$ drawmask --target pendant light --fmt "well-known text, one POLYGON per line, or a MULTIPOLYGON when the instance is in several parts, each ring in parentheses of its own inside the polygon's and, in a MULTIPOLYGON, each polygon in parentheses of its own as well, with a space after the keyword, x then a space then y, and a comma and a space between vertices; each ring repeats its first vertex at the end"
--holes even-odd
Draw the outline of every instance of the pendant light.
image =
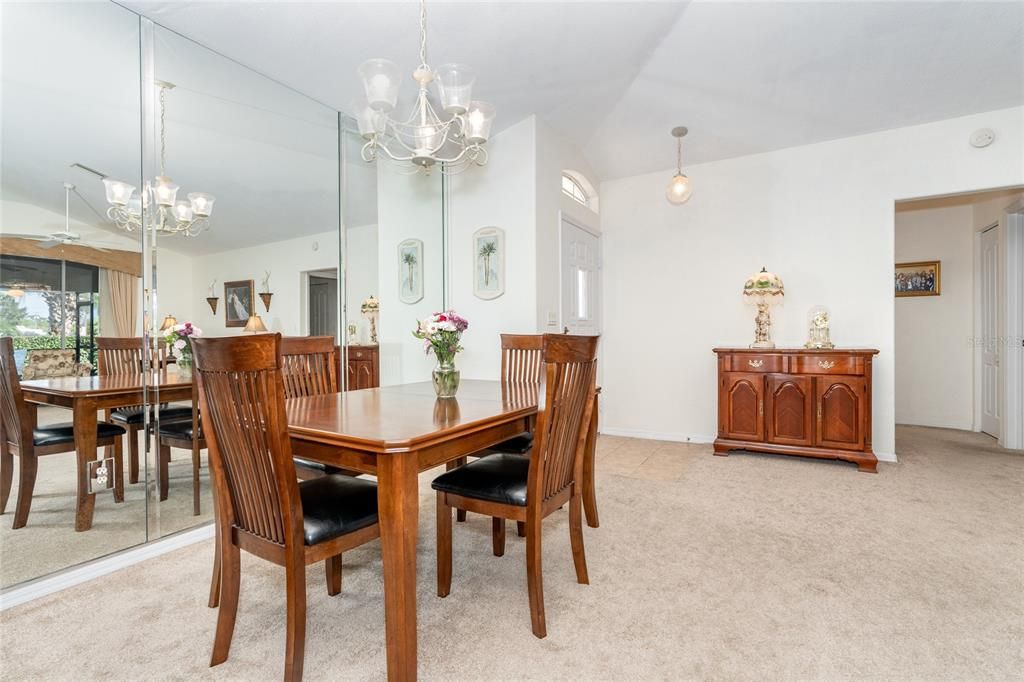
POLYGON ((685 204, 689 199, 692 193, 692 188, 690 180, 682 171, 681 152, 682 138, 689 132, 686 127, 679 126, 672 129, 671 133, 677 140, 677 169, 676 173, 671 180, 666 190, 666 195, 669 202, 676 205, 685 204))

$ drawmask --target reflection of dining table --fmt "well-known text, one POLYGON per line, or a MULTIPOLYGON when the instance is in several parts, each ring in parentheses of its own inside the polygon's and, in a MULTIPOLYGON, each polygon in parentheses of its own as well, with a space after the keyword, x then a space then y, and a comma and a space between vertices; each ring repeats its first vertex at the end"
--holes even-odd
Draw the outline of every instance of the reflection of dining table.
MULTIPOLYGON (((95 503, 95 493, 89 493, 88 462, 97 459, 97 411, 143 404, 145 398, 154 403, 157 394, 154 389, 159 389, 159 401, 164 402, 192 399, 192 375, 180 373, 173 368, 158 372, 102 376, 66 377, 21 381, 23 396, 32 408, 33 427, 36 422, 36 405, 54 405, 72 410, 77 461, 76 531, 85 531, 91 528, 95 503)), ((123 472, 117 472, 117 476, 123 476, 123 472)))

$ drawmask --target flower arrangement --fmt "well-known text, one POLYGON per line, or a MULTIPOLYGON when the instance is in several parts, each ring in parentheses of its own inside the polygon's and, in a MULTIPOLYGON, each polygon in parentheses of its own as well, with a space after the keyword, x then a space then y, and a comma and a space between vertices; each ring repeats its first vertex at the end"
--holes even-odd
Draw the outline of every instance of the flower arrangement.
POLYGON ((469 326, 468 321, 458 315, 455 311, 450 310, 443 312, 437 313, 417 323, 417 329, 413 331, 414 337, 423 340, 425 353, 434 353, 441 365, 449 365, 453 363, 456 354, 464 349, 459 343, 462 334, 469 326))
POLYGON ((171 355, 175 357, 180 368, 190 368, 192 364, 192 353, 191 338, 202 336, 202 330, 189 322, 172 326, 164 335, 164 340, 171 355))

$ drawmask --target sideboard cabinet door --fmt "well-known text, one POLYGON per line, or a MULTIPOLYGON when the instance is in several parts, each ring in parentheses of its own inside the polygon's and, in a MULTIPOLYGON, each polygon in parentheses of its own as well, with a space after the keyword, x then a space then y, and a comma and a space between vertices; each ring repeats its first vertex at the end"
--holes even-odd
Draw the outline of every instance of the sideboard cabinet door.
POLYGON ((720 395, 721 430, 725 438, 758 441, 764 441, 764 374, 757 374, 728 372, 723 377, 724 385, 720 395))
POLYGON ((814 428, 812 403, 814 398, 812 385, 813 377, 793 375, 768 375, 767 382, 766 409, 767 413, 767 442, 790 445, 811 446, 814 440, 814 428))
POLYGON ((864 450, 865 436, 864 430, 866 397, 864 378, 844 376, 820 376, 816 378, 817 384, 816 398, 817 444, 823 447, 852 450, 864 450))

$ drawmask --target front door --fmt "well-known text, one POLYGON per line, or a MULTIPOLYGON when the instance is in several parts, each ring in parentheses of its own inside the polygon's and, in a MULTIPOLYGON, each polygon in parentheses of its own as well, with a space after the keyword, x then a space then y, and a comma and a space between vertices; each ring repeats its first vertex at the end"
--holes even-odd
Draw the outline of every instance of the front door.
POLYGON ((601 288, 600 283, 600 242, 597 236, 564 219, 561 226, 561 302, 563 329, 566 333, 582 335, 600 335, 601 288))
POLYGON ((999 263, 998 226, 993 226, 981 234, 980 241, 981 261, 980 284, 981 333, 982 351, 981 398, 981 431, 998 438, 1000 429, 1000 346, 998 337, 999 321, 998 290, 999 276, 999 263))

